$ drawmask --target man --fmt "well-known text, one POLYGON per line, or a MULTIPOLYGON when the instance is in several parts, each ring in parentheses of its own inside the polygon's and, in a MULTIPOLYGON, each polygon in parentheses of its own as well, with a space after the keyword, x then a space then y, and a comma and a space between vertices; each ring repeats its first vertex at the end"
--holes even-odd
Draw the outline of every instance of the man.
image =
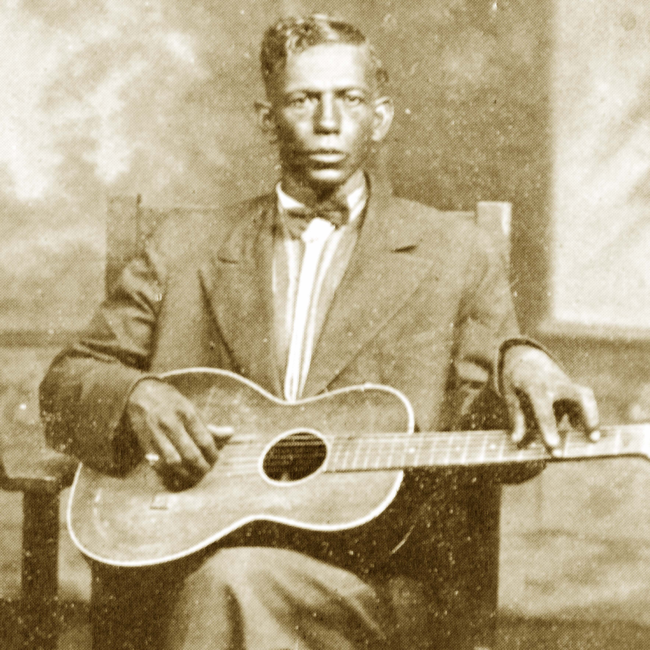
MULTIPOLYGON (((130 263, 79 343, 58 355, 42 384, 42 408, 50 441, 93 467, 110 472, 122 471, 131 458, 146 455, 160 472, 184 485, 198 481, 219 458, 215 442, 189 401, 156 374, 181 367, 213 366, 242 374, 287 402, 363 382, 390 384, 410 398, 419 430, 432 430, 459 425, 477 397, 499 390, 506 402, 516 442, 537 431, 551 450, 559 443, 555 413, 566 412, 590 434, 597 428, 597 411, 591 391, 574 385, 542 350, 518 336, 507 281, 494 248, 479 230, 431 208, 394 198, 383 182, 367 173, 373 149, 386 138, 394 114, 391 99, 384 94, 386 71, 363 35, 351 25, 320 15, 278 22, 264 36, 261 57, 267 99, 257 105, 261 127, 278 138, 282 178, 272 194, 181 223, 169 220, 151 242, 145 256, 130 263)), ((369 551, 363 558, 349 557, 345 534, 324 546, 279 533, 287 548, 257 547, 213 549, 187 562, 155 570, 111 572, 96 566, 98 601, 104 608, 130 594, 139 601, 116 611, 130 622, 125 635, 97 621, 95 643, 105 643, 109 635, 121 647, 142 647, 137 627, 154 616, 158 642, 168 648, 257 649, 435 647, 434 589, 415 587, 427 581, 428 552, 446 542, 444 524, 431 518, 436 508, 419 506, 441 498, 433 478, 408 480, 410 491, 399 514, 404 539, 399 548, 385 549, 379 531, 357 533, 369 551)), ((448 647, 466 644, 459 635, 448 647)))

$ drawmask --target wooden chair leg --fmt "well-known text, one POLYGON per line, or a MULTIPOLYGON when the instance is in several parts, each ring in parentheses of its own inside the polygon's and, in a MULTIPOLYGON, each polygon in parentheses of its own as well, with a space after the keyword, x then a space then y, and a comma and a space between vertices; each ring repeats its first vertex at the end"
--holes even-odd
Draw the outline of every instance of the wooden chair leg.
POLYGON ((24 492, 23 497, 23 544, 22 567, 22 635, 25 648, 32 650, 56 650, 59 630, 58 609, 58 557, 59 535, 59 493, 35 492, 24 492))
POLYGON ((469 511, 472 523, 472 534, 470 543, 471 573, 469 597, 472 612, 471 625, 472 647, 476 650, 491 650, 496 644, 498 596, 500 528, 501 486, 496 484, 486 484, 469 495, 469 511))

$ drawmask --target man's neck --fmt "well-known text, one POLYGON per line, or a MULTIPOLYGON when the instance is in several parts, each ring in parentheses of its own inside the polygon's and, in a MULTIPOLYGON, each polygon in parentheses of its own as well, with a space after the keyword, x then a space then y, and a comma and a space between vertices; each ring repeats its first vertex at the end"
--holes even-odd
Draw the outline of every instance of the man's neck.
POLYGON ((300 203, 307 206, 313 206, 324 201, 330 200, 336 197, 343 200, 355 191, 366 185, 366 179, 363 170, 359 169, 344 183, 340 185, 320 190, 304 185, 288 174, 284 175, 281 181, 281 190, 300 203))

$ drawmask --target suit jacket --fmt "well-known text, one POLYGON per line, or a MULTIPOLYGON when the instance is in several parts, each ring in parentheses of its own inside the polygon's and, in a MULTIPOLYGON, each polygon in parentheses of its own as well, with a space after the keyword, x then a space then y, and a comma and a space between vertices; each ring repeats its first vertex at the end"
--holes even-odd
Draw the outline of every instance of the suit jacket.
MULTIPOLYGON (((125 404, 133 384, 145 375, 178 368, 207 366, 231 370, 247 377, 279 397, 282 385, 273 332, 271 275, 275 193, 212 212, 171 216, 148 244, 145 255, 127 264, 112 294, 106 298, 79 342, 56 357, 41 386, 42 410, 49 442, 97 469, 117 470, 116 445, 125 404)), ((518 333, 508 283, 499 254, 484 232, 457 213, 447 213, 395 197, 381 185, 374 185, 355 251, 335 295, 314 352, 303 396, 367 381, 388 384, 402 391, 412 403, 420 430, 453 427, 469 387, 483 386, 490 376, 500 341, 518 333)))
MULTIPOLYGON (((151 373, 184 367, 213 366, 241 373, 279 397, 282 383, 273 332, 271 280, 273 225, 277 197, 273 194, 210 213, 171 215, 151 240, 143 256, 130 262, 79 341, 56 357, 41 386, 42 411, 49 442, 101 471, 120 471, 123 443, 130 438, 121 425, 126 401, 135 382, 151 373)), ((304 395, 366 382, 389 384, 402 391, 411 402, 420 430, 456 427, 479 389, 489 381, 500 341, 518 333, 507 280, 498 254, 486 234, 458 213, 447 213, 394 197, 383 186, 373 184, 361 231, 349 265, 335 295, 316 346, 304 395)), ((459 484, 458 475, 443 474, 424 487, 432 497, 425 501, 400 497, 422 487, 419 476, 406 475, 405 486, 383 520, 379 536, 369 527, 331 536, 327 542, 315 539, 279 539, 281 543, 369 576, 409 575, 427 586, 427 602, 434 602, 444 638, 458 627, 481 630, 494 620, 498 558, 499 487, 489 480, 459 484), (409 540, 392 554, 393 544, 410 526, 409 540), (396 538, 388 533, 391 525, 400 533, 396 538)))

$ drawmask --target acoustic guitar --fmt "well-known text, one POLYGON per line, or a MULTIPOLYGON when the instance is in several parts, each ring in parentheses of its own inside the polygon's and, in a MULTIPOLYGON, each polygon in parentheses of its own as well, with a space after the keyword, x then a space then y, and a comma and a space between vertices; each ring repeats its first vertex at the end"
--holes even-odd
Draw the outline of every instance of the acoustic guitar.
POLYGON ((539 441, 521 448, 512 443, 506 430, 414 433, 414 412, 405 395, 390 387, 368 384, 350 387, 291 403, 281 401, 247 379, 226 371, 201 368, 169 372, 163 377, 193 402, 207 427, 220 434, 221 446, 218 462, 195 486, 176 491, 168 488, 159 474, 144 459, 123 476, 111 476, 80 465, 73 485, 68 512, 68 526, 74 543, 86 556, 111 566, 151 566, 188 556, 256 521, 268 521, 308 531, 335 532, 361 526, 385 511, 398 492, 406 469, 463 466, 501 465, 539 460, 562 461, 620 456, 650 456, 650 424, 602 427, 600 441, 590 443, 582 432, 568 431, 557 454, 552 457, 539 441))

